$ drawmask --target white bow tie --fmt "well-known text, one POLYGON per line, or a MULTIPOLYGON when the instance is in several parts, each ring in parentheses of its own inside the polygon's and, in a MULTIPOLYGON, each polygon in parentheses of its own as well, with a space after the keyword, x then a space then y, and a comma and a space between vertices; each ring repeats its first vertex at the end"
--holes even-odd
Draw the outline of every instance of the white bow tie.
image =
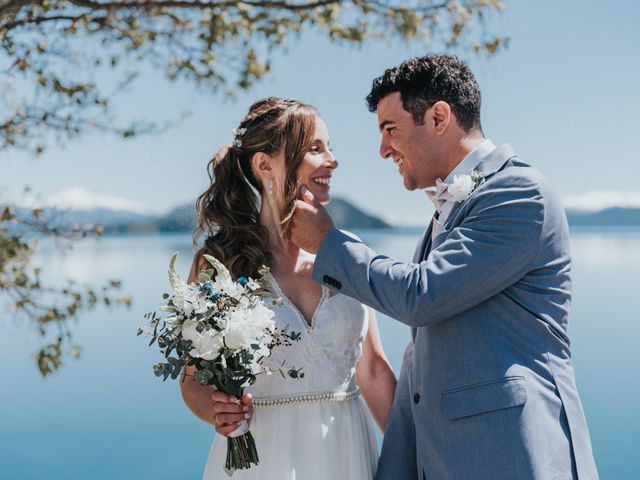
POLYGON ((436 183, 436 191, 426 191, 427 195, 434 204, 437 212, 441 216, 443 206, 446 201, 452 199, 451 195, 448 191, 450 184, 444 182, 437 178, 436 183))

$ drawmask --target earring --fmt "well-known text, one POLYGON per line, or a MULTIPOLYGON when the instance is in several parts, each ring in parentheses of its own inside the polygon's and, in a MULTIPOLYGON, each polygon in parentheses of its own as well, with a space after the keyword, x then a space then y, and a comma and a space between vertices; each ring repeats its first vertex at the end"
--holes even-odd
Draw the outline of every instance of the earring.
POLYGON ((274 195, 273 194, 273 190, 272 181, 270 178, 269 183, 268 189, 269 195, 270 196, 274 195))

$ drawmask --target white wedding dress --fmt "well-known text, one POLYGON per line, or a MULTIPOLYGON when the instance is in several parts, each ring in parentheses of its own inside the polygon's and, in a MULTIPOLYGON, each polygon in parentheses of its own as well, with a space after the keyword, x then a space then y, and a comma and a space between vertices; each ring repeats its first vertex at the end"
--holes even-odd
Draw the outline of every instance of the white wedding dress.
MULTIPOLYGON (((286 327, 302 334, 301 339, 290 346, 274 349, 267 364, 276 370, 282 364, 302 369, 305 377, 297 379, 285 378, 276 373, 270 375, 260 374, 255 384, 245 390, 254 397, 254 413, 250 428, 255 440, 260 463, 248 469, 235 471, 231 480, 371 480, 374 476, 377 463, 377 447, 368 411, 358 391, 355 379, 355 365, 362 352, 362 342, 367 330, 367 309, 357 301, 340 294, 333 294, 323 285, 321 298, 309 326, 300 312, 284 295, 273 277, 268 277, 268 287, 274 298, 282 298, 282 306, 274 306, 276 323, 279 328, 286 327)), ((225 437, 216 434, 207 462, 203 479, 208 480, 228 478, 224 468, 226 458, 227 442, 225 437)))

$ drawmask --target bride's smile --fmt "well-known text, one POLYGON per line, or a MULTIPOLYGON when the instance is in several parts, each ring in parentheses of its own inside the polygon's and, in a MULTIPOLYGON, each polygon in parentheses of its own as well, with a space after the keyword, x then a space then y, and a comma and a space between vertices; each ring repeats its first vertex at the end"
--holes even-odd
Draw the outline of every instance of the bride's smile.
POLYGON ((338 167, 338 163, 331 149, 328 131, 326 124, 319 116, 316 116, 316 126, 314 138, 308 153, 304 157, 298 168, 297 175, 299 188, 303 185, 307 187, 318 201, 323 204, 327 203, 331 200, 330 193, 330 188, 333 171, 338 167))

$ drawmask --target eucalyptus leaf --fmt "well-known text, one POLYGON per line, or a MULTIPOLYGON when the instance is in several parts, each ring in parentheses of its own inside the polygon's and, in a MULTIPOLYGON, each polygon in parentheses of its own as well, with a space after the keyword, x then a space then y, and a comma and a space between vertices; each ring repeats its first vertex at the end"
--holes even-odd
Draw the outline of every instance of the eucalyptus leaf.
POLYGON ((203 271, 204 272, 200 272, 197 278, 197 282, 200 283, 205 283, 211 280, 211 276, 206 273, 203 271))

